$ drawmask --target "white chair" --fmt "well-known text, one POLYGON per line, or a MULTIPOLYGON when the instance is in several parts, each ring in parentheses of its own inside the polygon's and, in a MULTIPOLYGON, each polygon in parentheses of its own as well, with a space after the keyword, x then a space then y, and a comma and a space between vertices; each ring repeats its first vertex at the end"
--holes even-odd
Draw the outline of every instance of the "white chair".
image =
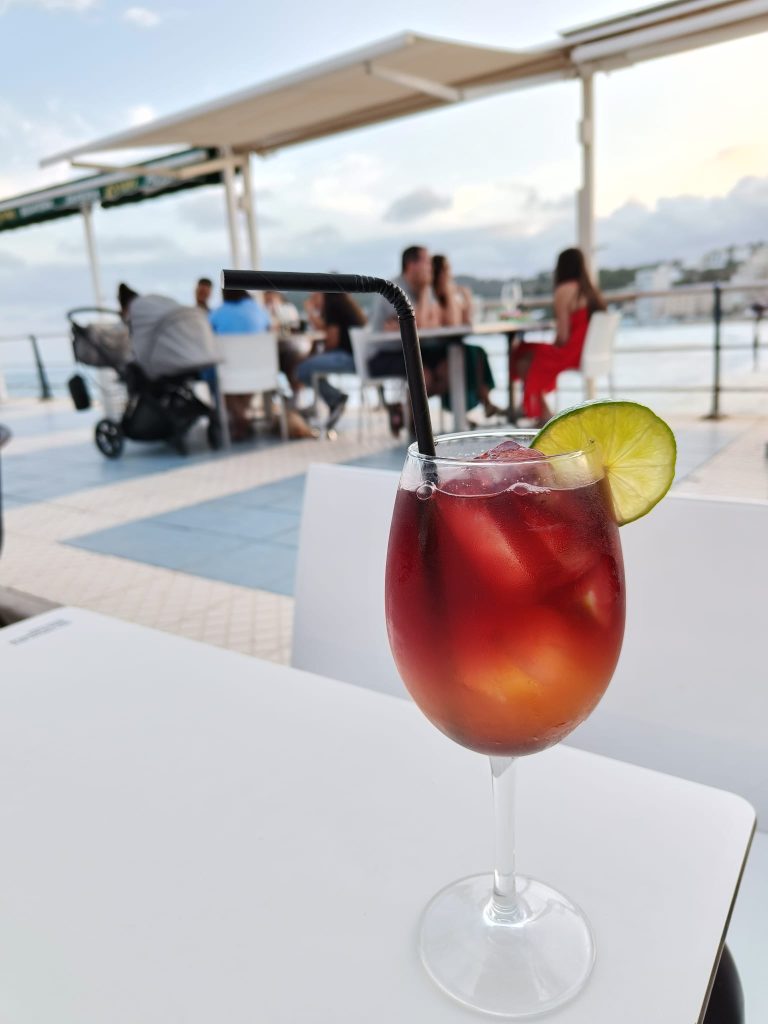
POLYGON ((394 472, 322 464, 309 467, 301 521, 295 592, 295 605, 291 664, 368 688, 403 696, 407 696, 389 650, 384 614, 384 580, 387 542, 398 478, 394 472))
POLYGON ((620 312, 598 311, 591 315, 586 335, 579 369, 561 373, 558 379, 558 389, 562 379, 566 374, 577 373, 581 375, 585 399, 595 399, 598 378, 608 377, 609 390, 610 396, 614 395, 613 368, 614 348, 621 317, 620 312))
MULTIPOLYGON (((379 390, 388 386, 396 385, 399 395, 398 400, 402 402, 405 418, 405 426, 409 426, 411 410, 406 377, 371 377, 368 368, 369 359, 378 351, 378 346, 371 344, 369 340, 371 332, 370 326, 360 328, 350 328, 350 337, 357 376, 359 380, 361 401, 360 416, 358 420, 358 438, 362 440, 363 416, 379 407, 378 397, 379 390), (372 389, 377 397, 375 405, 368 405, 369 394, 372 389)), ((439 396, 433 396, 430 400, 430 407, 436 400, 438 411, 438 431, 444 433, 444 411, 439 396)))
MULTIPOLYGON (((273 332, 215 335, 221 360, 217 370, 220 401, 227 395, 246 394, 259 394, 263 396, 266 417, 270 415, 272 402, 276 397, 282 440, 288 440, 288 430, 285 404, 279 385, 279 366, 277 340, 273 332)), ((221 418, 226 425, 226 415, 221 418)))
MULTIPOLYGON (((756 835, 727 938, 746 986, 747 1002, 763 992, 765 912, 768 889, 768 690, 765 665, 765 598, 768 575, 768 504, 668 496, 650 516, 621 529, 627 575, 628 617, 624 648, 617 672, 599 707, 566 741, 581 748, 740 793, 755 806, 762 831, 756 835)), ((397 473, 324 464, 311 467, 307 484, 300 537, 292 665, 398 696, 406 696, 389 650, 384 621, 384 576, 390 516, 397 486, 397 473)))
POLYGON ((370 326, 349 329, 356 371, 360 384, 360 397, 361 401, 360 414, 358 422, 358 438, 362 439, 363 417, 372 412, 379 404, 378 399, 379 389, 393 382, 397 384, 398 388, 401 393, 405 411, 407 416, 410 409, 405 378, 383 378, 370 376, 368 366, 370 358, 376 353, 377 347, 371 344, 369 340, 371 332, 370 326), (372 389, 377 396, 375 405, 369 405, 369 396, 372 389))
MULTIPOLYGON (((738 792, 751 801, 768 829, 768 703, 764 643, 765 594, 768 577, 768 504, 668 496, 650 516, 621 529, 627 576, 628 614, 625 644, 617 672, 600 706, 567 740, 575 746, 738 792)), ((325 465, 311 467, 306 489, 299 546, 292 664, 353 683, 405 696, 388 645, 384 620, 384 573, 390 520, 398 479, 395 472, 325 465)))
POLYGON ((370 327, 349 327, 349 333, 355 370, 353 372, 319 372, 312 375, 312 387, 314 394, 313 413, 317 414, 317 402, 320 380, 327 378, 332 379, 344 390, 350 390, 347 380, 352 380, 352 386, 360 393, 360 404, 358 420, 358 439, 362 439, 363 425, 363 415, 368 410, 366 388, 372 383, 368 377, 367 363, 368 359, 368 337, 370 333, 370 327))

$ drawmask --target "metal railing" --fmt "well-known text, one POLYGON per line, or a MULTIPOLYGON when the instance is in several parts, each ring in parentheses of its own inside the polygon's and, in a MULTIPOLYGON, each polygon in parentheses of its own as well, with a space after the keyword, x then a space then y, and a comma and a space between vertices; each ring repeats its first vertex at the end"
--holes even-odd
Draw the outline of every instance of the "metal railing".
MULTIPOLYGON (((34 365, 38 381, 39 397, 40 401, 48 401, 53 399, 54 395, 47 369, 43 360, 39 344, 40 340, 53 339, 60 340, 67 337, 65 332, 38 332, 33 334, 18 334, 0 335, 0 344, 7 343, 29 342, 31 349, 32 361, 34 365)), ((0 361, 0 382, 2 379, 2 361, 0 361)))
MULTIPOLYGON (((678 323, 711 323, 713 329, 712 342, 708 344, 677 344, 642 346, 621 346, 616 350, 618 355, 704 352, 712 354, 712 372, 711 383, 704 385, 691 384, 665 385, 654 383, 622 386, 622 392, 707 392, 712 396, 708 418, 721 419, 721 400, 723 392, 762 392, 768 390, 766 385, 746 385, 724 384, 722 377, 723 352, 752 350, 754 370, 758 365, 759 351, 763 344, 760 338, 760 327, 764 314, 768 312, 768 281, 762 283, 738 285, 734 284, 691 285, 673 289, 646 291, 617 290, 603 293, 611 305, 623 305, 641 300, 696 295, 711 296, 711 308, 708 315, 680 317, 678 323), (722 326, 727 320, 723 307, 723 296, 729 292, 762 297, 763 301, 752 303, 754 329, 751 342, 723 345, 722 326)), ((42 401, 49 401, 55 395, 40 347, 40 341, 68 339, 66 331, 0 335, 0 344, 11 342, 28 342, 37 379, 38 398, 42 401)), ((528 309, 546 309, 552 306, 552 296, 529 296, 522 299, 519 306, 528 309)), ((500 310, 501 303, 493 301, 483 303, 486 310, 500 310)), ((0 392, 2 389, 2 362, 0 358, 0 392)))
MULTIPOLYGON (((683 352, 707 352, 712 354, 712 378, 710 385, 680 385, 668 386, 656 384, 622 386, 622 392, 707 392, 711 394, 711 406, 706 418, 715 420, 722 418, 721 399, 723 392, 768 392, 767 385, 724 385, 722 377, 722 351, 740 351, 751 350, 753 355, 753 370, 759 367, 760 327, 764 314, 768 312, 768 280, 763 283, 747 284, 724 284, 718 283, 683 286, 679 288, 647 291, 614 290, 602 293, 610 305, 621 305, 642 300, 693 295, 712 296, 710 315, 679 317, 678 323, 712 323, 713 339, 710 345, 659 345, 639 347, 622 346, 616 350, 617 354, 641 354, 683 352), (751 342, 722 345, 722 325, 726 318, 723 308, 723 295, 728 292, 763 296, 763 302, 754 302, 751 308, 754 315, 754 328, 751 342)), ((552 308, 552 296, 527 296, 519 301, 520 308, 544 310, 552 308)))

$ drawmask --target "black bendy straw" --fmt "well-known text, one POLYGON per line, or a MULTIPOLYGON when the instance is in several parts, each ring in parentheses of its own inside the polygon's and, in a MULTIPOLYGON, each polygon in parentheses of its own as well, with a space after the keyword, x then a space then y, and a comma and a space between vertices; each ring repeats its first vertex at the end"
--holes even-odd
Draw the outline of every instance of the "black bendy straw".
POLYGON ((322 292, 329 293, 378 293, 393 305, 398 318, 418 449, 424 455, 435 456, 435 450, 420 347, 413 307, 403 290, 392 282, 376 277, 348 274, 281 272, 227 269, 222 271, 222 284, 225 289, 322 292))

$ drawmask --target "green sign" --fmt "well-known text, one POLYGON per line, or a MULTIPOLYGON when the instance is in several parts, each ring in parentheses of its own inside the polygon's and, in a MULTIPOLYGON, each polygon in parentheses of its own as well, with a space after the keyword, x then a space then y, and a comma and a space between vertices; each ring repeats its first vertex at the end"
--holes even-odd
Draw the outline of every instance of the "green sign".
POLYGON ((221 172, 203 174, 181 180, 165 174, 159 164, 174 169, 194 166, 216 158, 216 150, 197 149, 146 162, 140 166, 147 169, 133 176, 116 171, 76 180, 65 185, 48 188, 0 202, 0 232, 77 214, 85 206, 100 205, 104 208, 139 202, 176 192, 221 182, 221 172))

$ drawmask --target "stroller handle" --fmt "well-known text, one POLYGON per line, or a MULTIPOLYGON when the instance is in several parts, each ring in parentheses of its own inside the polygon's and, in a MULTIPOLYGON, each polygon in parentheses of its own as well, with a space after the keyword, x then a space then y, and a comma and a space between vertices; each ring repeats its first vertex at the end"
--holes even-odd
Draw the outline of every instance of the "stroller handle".
POLYGON ((70 322, 74 323, 74 317, 79 314, 86 313, 92 313, 107 314, 118 317, 121 315, 119 310, 93 306, 83 306, 67 311, 65 315, 70 322))

